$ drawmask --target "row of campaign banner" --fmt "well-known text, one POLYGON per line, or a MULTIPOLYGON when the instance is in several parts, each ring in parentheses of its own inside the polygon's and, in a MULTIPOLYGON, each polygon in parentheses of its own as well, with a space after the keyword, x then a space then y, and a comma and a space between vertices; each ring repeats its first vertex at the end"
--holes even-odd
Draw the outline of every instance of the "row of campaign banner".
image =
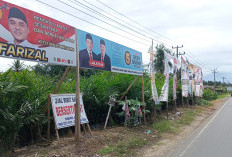
POLYGON ((153 50, 149 49, 150 53, 150 66, 152 97, 152 98, 156 105, 160 102, 168 102, 169 89, 169 85, 170 73, 174 74, 173 75, 173 99, 176 100, 177 98, 177 93, 176 95, 177 89, 177 80, 178 82, 177 73, 178 70, 181 66, 181 76, 182 96, 184 97, 193 96, 193 92, 196 97, 202 97, 203 95, 203 73, 201 68, 191 63, 186 59, 186 61, 182 56, 181 59, 181 64, 179 61, 177 57, 171 55, 165 51, 164 52, 164 69, 165 81, 163 87, 162 87, 160 96, 158 96, 158 95, 155 83, 155 79, 154 60, 154 54, 153 50), (169 63, 173 63, 171 68, 169 63))
POLYGON ((76 46, 78 43, 79 58, 80 68, 84 68, 102 70, 137 75, 142 75, 142 53, 127 47, 87 32, 80 30, 51 18, 29 10, 4 1, 0 0, 0 57, 4 57, 24 60, 70 66, 76 66, 76 46))
POLYGON ((203 75, 202 68, 199 67, 189 62, 187 58, 186 57, 186 61, 182 56, 181 59, 181 76, 182 90, 182 94, 184 97, 193 96, 193 93, 195 93, 195 96, 202 97, 203 95, 203 75))

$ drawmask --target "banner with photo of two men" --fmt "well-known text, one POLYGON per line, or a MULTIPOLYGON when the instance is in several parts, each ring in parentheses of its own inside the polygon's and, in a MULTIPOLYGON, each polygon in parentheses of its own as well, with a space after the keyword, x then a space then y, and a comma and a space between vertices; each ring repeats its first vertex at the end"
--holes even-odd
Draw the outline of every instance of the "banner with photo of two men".
POLYGON ((116 43, 106 39, 100 37, 80 30, 78 30, 78 35, 79 55, 80 67, 82 68, 86 68, 103 70, 115 72, 122 73, 137 75, 142 75, 142 55, 141 53, 137 51, 122 45, 116 43))

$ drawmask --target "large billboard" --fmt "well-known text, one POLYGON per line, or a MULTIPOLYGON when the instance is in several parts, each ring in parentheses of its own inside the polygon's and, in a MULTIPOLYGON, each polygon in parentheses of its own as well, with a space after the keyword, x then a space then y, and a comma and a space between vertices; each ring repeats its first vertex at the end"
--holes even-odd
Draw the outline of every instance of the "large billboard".
MULTIPOLYGON (((63 23, 48 17, 10 3, 0 0, 0 57, 12 58, 17 59, 62 65, 71 66, 76 66, 76 39, 75 28, 63 23)), ((78 30, 78 39, 79 57, 80 67, 94 69, 137 75, 142 75, 142 54, 135 50, 100 37, 80 30, 78 30)))
POLYGON ((48 63, 63 65, 74 66, 76 65, 76 53, 75 28, 61 22, 55 20, 46 16, 39 14, 24 8, 20 7, 4 1, 0 0, 0 56, 3 57, 18 59, 48 63))
POLYGON ((100 37, 80 30, 78 30, 78 39, 79 55, 80 67, 83 68, 96 69, 109 71, 114 72, 130 74, 137 75, 142 75, 142 55, 141 53, 137 51, 122 45, 116 43, 106 39, 100 37))

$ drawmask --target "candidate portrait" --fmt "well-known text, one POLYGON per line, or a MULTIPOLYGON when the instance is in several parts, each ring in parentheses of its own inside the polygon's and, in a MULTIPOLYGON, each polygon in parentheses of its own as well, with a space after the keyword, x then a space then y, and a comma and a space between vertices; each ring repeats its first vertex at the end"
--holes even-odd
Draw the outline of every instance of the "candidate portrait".
POLYGON ((79 61, 80 67, 92 68, 90 67, 92 67, 89 63, 90 60, 97 60, 97 56, 93 51, 93 41, 92 36, 88 33, 87 32, 85 39, 86 49, 81 50, 79 53, 79 61))
POLYGON ((98 55, 98 61, 104 62, 105 66, 106 67, 100 69, 104 70, 111 71, 111 62, 110 58, 107 54, 106 51, 106 47, 105 42, 102 38, 100 41, 100 49, 101 53, 99 54, 98 55))

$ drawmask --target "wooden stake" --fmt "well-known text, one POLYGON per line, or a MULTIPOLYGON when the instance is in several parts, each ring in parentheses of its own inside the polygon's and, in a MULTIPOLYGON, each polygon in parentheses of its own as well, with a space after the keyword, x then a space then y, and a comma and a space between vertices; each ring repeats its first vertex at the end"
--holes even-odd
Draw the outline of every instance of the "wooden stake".
POLYGON ((153 110, 154 112, 154 120, 156 120, 156 110, 155 105, 153 110))
MULTIPOLYGON (((57 94, 63 81, 64 81, 67 75, 71 68, 72 67, 68 66, 65 71, 62 77, 59 82, 57 87, 54 91, 53 94, 57 94)), ((44 109, 42 113, 43 113, 43 114, 47 111, 48 107, 51 103, 49 100, 48 103, 44 109)))
MULTIPOLYGON (((142 103, 145 105, 144 102, 145 104, 144 91, 144 77, 142 75, 142 103)), ((145 111, 145 106, 144 107, 144 125, 146 125, 146 114, 145 116, 146 112, 145 114, 146 109, 145 111)))
POLYGON ((75 113, 75 141, 78 142, 80 141, 81 137, 80 119, 80 86, 79 69, 79 56, 78 39, 78 31, 79 30, 75 29, 75 33, 76 45, 76 85, 75 83, 76 91, 76 96, 75 113))
POLYGON ((168 102, 167 100, 166 108, 167 120, 168 118, 168 102))
POLYGON ((175 113, 177 110, 177 104, 176 100, 174 100, 175 106, 175 113))
POLYGON ((86 134, 85 124, 82 124, 83 129, 84 131, 85 136, 86 134))
POLYGON ((56 129, 56 134, 58 142, 58 144, 60 144, 60 140, 58 130, 56 127, 55 131, 56 129))
POLYGON ((87 125, 87 126, 91 136, 92 136, 91 128, 90 127, 88 122, 87 125))
POLYGON ((192 97, 192 106, 194 106, 193 94, 192 97))
MULTIPOLYGON (((126 126, 127 114, 126 116, 127 112, 127 106, 126 108, 127 102, 127 96, 125 99, 125 114, 124 127, 126 127, 126 126)), ((129 106, 128 107, 129 109, 129 106)))
POLYGON ((105 130, 108 122, 109 116, 111 111, 112 105, 109 105, 109 108, 107 116, 104 127, 105 130))
POLYGON ((182 95, 182 107, 184 107, 184 99, 182 95))
POLYGON ((187 97, 187 103, 189 109, 189 97, 187 97))
MULTIPOLYGON (((55 129, 58 142, 58 144, 60 144, 60 140, 58 130, 56 123, 56 119, 54 118, 55 129)), ((54 115, 54 111, 53 113, 53 117, 54 117, 56 117, 54 115)), ((51 98, 49 94, 49 99, 51 99, 51 98)), ((49 106, 50 106, 50 105, 49 104, 49 106)))
POLYGON ((137 80, 139 76, 138 75, 127 89, 123 95, 120 99, 120 101, 123 99, 132 86, 136 81, 137 80))
POLYGON ((48 116, 47 114, 48 121, 47 134, 47 140, 51 139, 50 138, 50 110, 51 98, 49 93, 48 98, 48 109, 47 107, 48 111, 48 116))

